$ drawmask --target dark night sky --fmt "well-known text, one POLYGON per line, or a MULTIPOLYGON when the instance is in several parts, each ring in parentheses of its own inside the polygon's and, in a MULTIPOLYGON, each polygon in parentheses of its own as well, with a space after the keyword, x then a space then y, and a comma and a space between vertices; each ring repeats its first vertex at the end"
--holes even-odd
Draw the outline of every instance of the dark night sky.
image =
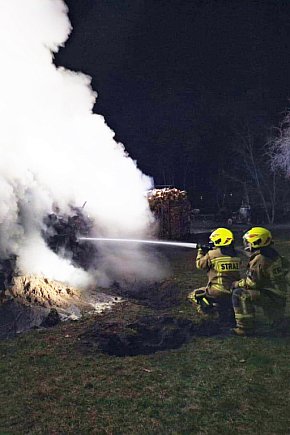
POLYGON ((206 191, 210 192, 217 166, 222 161, 230 158, 230 132, 233 121, 247 115, 255 123, 266 122, 269 128, 279 123, 282 113, 289 104, 290 90, 290 0, 65 0, 70 10, 69 14, 74 30, 67 44, 56 56, 56 63, 89 74, 93 79, 93 87, 99 94, 94 112, 104 115, 109 126, 115 131, 117 140, 122 141, 132 157, 137 160, 142 171, 153 176, 156 184, 173 183, 178 187, 185 187, 198 196, 206 191))

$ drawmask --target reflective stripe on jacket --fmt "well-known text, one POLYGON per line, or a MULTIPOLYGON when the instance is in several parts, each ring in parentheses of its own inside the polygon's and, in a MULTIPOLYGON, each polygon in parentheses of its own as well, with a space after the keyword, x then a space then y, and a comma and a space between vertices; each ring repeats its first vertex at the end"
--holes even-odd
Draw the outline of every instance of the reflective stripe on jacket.
POLYGON ((252 254, 247 266, 246 276, 238 282, 238 287, 245 288, 251 290, 256 290, 270 292, 285 298, 287 293, 288 284, 286 276, 289 270, 289 265, 288 260, 278 254, 274 257, 271 258, 264 255, 258 250, 252 254))
POLYGON ((223 255, 220 248, 215 248, 209 251, 205 254, 199 249, 196 260, 196 267, 199 269, 206 270, 208 277, 208 282, 207 286, 221 291, 230 292, 231 288, 232 282, 240 279, 240 258, 233 256, 223 255))

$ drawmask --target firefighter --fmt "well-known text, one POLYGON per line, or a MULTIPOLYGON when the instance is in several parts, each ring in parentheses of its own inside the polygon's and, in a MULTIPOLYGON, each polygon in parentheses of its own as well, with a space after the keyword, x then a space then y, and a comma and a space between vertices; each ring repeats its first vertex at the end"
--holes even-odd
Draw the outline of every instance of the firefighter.
POLYGON ((217 311, 220 319, 226 324, 234 325, 234 315, 231 300, 231 293, 232 283, 240 278, 240 261, 234 248, 234 238, 233 234, 229 229, 223 228, 219 228, 212 232, 209 238, 213 248, 207 251, 202 248, 198 249, 196 260, 196 268, 207 271, 208 281, 206 286, 195 290, 188 295, 188 299, 194 304, 199 312, 206 313, 213 311, 217 311))
POLYGON ((268 317, 272 327, 277 328, 283 324, 287 293, 287 280, 286 276, 289 269, 289 262, 278 253, 272 246, 272 235, 268 229, 261 227, 254 227, 244 234, 243 239, 245 252, 250 256, 245 277, 237 282, 233 283, 233 293, 232 298, 236 322, 236 326, 233 330, 234 334, 245 336, 254 334, 255 329, 255 305, 261 306, 268 317))

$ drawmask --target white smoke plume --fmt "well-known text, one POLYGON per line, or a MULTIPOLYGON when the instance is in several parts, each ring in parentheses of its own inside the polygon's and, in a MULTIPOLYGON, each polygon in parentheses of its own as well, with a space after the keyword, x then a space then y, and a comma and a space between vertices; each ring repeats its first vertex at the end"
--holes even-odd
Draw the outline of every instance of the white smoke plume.
MULTIPOLYGON (((0 148, 1 152, 0 167, 0 256, 4 257, 15 253, 18 257, 18 265, 23 273, 43 274, 50 278, 66 281, 73 285, 86 286, 91 280, 91 275, 81 269, 73 267, 67 259, 60 258, 47 247, 41 236, 44 217, 52 211, 53 204, 57 204, 63 212, 69 212, 69 206, 80 206, 87 200, 86 211, 95 222, 99 235, 115 237, 143 237, 152 223, 152 218, 144 193, 152 184, 152 179, 142 174, 134 162, 126 153, 122 144, 114 142, 114 134, 106 124, 103 117, 92 112, 96 96, 90 85, 90 76, 56 67, 53 63, 53 53, 65 43, 71 30, 71 26, 67 16, 67 8, 63 0, 0 0, 0 49, 2 64, 0 72, 0 148)), ((150 268, 154 262, 144 259, 139 251, 124 259, 127 268, 134 272, 134 256, 139 266, 143 261, 143 269, 150 268)), ((107 268, 118 258, 118 269, 122 268, 122 258, 109 250, 107 268)), ((103 271, 97 271, 96 276, 104 278, 103 271)), ((158 274, 158 265, 150 271, 158 274)))

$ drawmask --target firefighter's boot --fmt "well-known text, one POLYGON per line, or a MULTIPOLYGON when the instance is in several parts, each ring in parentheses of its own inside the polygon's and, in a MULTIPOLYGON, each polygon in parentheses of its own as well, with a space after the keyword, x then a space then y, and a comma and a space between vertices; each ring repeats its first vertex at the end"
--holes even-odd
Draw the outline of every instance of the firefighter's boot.
POLYGON ((248 337, 246 336, 251 336, 255 333, 254 332, 253 330, 248 330, 243 328, 237 327, 231 330, 234 335, 248 337))

